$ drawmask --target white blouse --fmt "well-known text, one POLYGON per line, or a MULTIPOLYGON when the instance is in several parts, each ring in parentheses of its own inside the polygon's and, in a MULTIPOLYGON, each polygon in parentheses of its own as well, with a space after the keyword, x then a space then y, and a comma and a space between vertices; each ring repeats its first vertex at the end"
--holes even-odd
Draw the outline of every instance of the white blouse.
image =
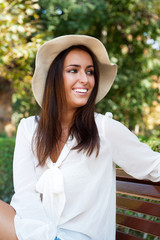
POLYGON ((100 152, 96 159, 96 151, 88 158, 84 152, 79 152, 71 149, 76 143, 75 138, 71 139, 69 138, 62 151, 56 163, 54 163, 48 158, 46 164, 42 167, 38 165, 38 160, 32 150, 32 137, 37 125, 34 117, 30 117, 26 119, 22 119, 18 127, 14 157, 13 169, 14 177, 14 185, 15 193, 12 199, 11 204, 16 211, 15 222, 16 233, 19 240, 54 240, 55 236, 65 240, 115 240, 115 228, 116 224, 115 220, 116 212, 116 176, 115 165, 117 164, 125 170, 129 174, 140 179, 146 178, 155 181, 160 181, 160 153, 154 152, 145 143, 140 143, 136 136, 120 123, 112 119, 112 113, 105 113, 107 115, 95 114, 95 120, 97 125, 100 138, 100 152))

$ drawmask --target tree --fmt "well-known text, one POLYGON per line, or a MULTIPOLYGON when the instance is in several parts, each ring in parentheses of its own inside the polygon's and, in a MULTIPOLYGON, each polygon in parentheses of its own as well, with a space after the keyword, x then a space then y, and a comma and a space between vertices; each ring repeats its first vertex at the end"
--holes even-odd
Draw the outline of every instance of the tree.
POLYGON ((14 105, 14 109, 16 112, 14 116, 16 118, 21 112, 21 116, 28 115, 32 112, 32 107, 35 106, 35 102, 33 98, 31 93, 31 89, 30 85, 33 72, 33 64, 37 47, 43 42, 41 35, 37 33, 39 21, 39 16, 35 13, 40 6, 33 0, 24 1, 22 0, 9 1, 3 0, 1 2, 0 9, 1 13, 0 18, 0 29, 1 33, 0 38, 0 86, 1 96, 4 95, 4 101, 0 102, 1 114, 0 119, 3 127, 11 121, 12 112, 12 101, 14 105))
POLYGON ((0 41, 0 80, 7 84, 9 88, 13 85, 14 89, 13 99, 14 115, 27 116, 34 113, 37 106, 32 96, 30 85, 34 67, 35 53, 37 49, 44 41, 60 35, 69 34, 86 34, 97 37, 103 42, 107 49, 112 62, 118 64, 118 74, 112 89, 106 97, 97 106, 97 111, 101 112, 112 111, 115 118, 125 123, 130 129, 134 129, 137 123, 143 128, 144 106, 151 106, 154 99, 157 101, 158 90, 152 88, 155 78, 158 74, 160 63, 157 49, 153 48, 153 44, 160 42, 158 37, 160 32, 159 23, 160 8, 158 4, 159 0, 93 0, 38 0, 30 0, 26 1, 22 0, 3 0, 0 6, 1 13, 0 20, 0 28, 1 32, 0 41))

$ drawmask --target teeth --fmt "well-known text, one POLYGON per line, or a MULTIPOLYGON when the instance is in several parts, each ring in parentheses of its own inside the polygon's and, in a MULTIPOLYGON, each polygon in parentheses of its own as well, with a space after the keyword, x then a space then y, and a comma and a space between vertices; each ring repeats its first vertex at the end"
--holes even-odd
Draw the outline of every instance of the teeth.
POLYGON ((75 92, 79 92, 83 93, 87 92, 87 89, 74 89, 75 92))

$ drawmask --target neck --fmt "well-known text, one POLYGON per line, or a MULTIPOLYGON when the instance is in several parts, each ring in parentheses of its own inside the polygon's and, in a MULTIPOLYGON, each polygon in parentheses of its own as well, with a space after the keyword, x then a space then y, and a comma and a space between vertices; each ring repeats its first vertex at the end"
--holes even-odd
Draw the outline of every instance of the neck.
POLYGON ((65 129, 63 130, 68 129, 72 126, 70 125, 72 125, 75 112, 76 111, 63 111, 61 122, 62 128, 62 130, 65 129))

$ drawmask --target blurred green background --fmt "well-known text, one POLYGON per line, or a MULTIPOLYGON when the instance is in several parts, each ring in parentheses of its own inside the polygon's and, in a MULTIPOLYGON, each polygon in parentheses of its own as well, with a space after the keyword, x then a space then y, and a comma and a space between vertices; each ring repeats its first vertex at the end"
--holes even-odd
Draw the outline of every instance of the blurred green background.
POLYGON ((114 118, 125 124, 129 129, 137 134, 141 140, 146 142, 154 149, 159 151, 160 141, 159 142, 160 132, 160 60, 160 7, 159 0, 66 0, 42 0, 38 1, 34 0, 0 0, 0 105, 0 198, 8 202, 13 192, 12 183, 12 162, 16 128, 18 123, 21 118, 39 113, 39 108, 34 99, 31 88, 32 77, 34 69, 35 55, 37 50, 45 41, 64 34, 85 34, 97 37, 103 42, 107 49, 111 62, 118 64, 118 73, 114 85, 109 93, 96 107, 96 111, 103 113, 109 111, 113 113, 114 118))

